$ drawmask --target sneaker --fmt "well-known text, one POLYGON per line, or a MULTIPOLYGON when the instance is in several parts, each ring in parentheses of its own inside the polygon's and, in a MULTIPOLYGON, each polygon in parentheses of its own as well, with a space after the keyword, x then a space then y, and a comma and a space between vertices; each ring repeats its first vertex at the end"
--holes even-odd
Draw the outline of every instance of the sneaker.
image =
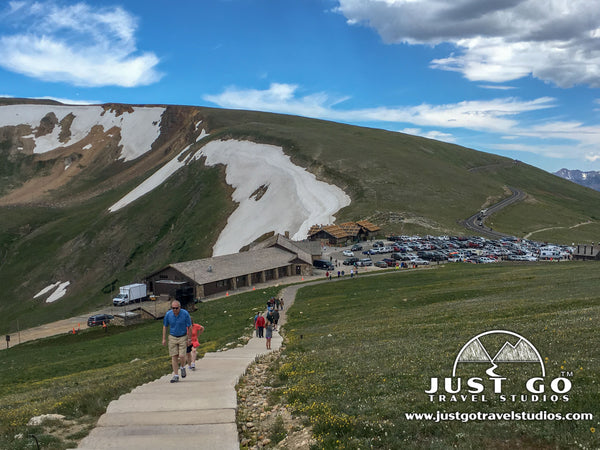
POLYGON ((172 379, 169 381, 172 383, 178 382, 179 380, 179 376, 177 375, 173 375, 172 379))
POLYGON ((193 372, 194 371, 196 370, 195 365, 191 365, 190 368, 193 372))
POLYGON ((186 377, 186 371, 185 367, 181 367, 181 377, 184 378, 186 377))

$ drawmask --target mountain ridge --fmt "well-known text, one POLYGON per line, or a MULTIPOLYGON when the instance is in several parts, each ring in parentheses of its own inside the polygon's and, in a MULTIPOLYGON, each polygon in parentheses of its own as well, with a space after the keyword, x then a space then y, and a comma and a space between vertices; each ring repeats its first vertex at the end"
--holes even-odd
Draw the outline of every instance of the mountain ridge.
POLYGON ((578 184, 595 190, 600 192, 600 171, 591 171, 571 170, 563 168, 553 174, 560 177, 571 181, 578 184))
MULTIPOLYGON (((121 158, 125 147, 121 127, 104 128, 100 113, 81 140, 75 141, 76 124, 86 107, 73 105, 68 112, 74 117, 64 120, 61 131, 69 129, 61 134, 57 127, 68 114, 34 126, 1 118, 4 106, 0 106, 0 279, 6 294, 0 304, 0 329, 11 328, 18 319, 22 325, 34 325, 105 304, 114 287, 141 280, 149 273, 171 263, 210 256, 229 220, 244 202, 257 206, 276 191, 268 181, 284 174, 277 166, 263 167, 267 178, 255 176, 255 169, 239 179, 247 193, 241 199, 233 200, 237 188, 228 181, 228 170, 234 169, 229 161, 207 165, 203 149, 220 142, 248 142, 256 145, 254 152, 269 144, 300 173, 309 173, 317 181, 341 190, 351 201, 333 214, 336 222, 369 219, 390 234, 469 234, 459 223, 476 212, 511 195, 508 186, 514 186, 526 194, 525 200, 494 215, 486 225, 518 237, 535 230, 539 239, 568 243, 595 240, 600 231, 595 211, 600 211, 600 195, 526 164, 479 151, 416 136, 287 115, 176 105, 147 105, 143 108, 162 108, 161 122, 150 120, 137 131, 160 129, 157 138, 133 159, 121 158), (179 154, 183 164, 154 188, 113 213, 109 208, 168 164, 176 162, 179 154), (58 282, 71 281, 65 296, 50 305, 33 298, 41 289, 58 282), (32 140, 54 135, 58 146, 37 154, 32 140), (587 224, 569 230, 576 222, 587 224), (251 195, 263 189, 263 196, 251 195)), ((294 188, 291 192, 298 193, 298 202, 272 203, 275 214, 265 224, 252 218, 245 221, 262 235, 284 227, 282 217, 301 213, 304 188, 294 188)), ((143 106, 112 104, 102 110, 120 120, 143 106)), ((282 186, 294 186, 298 177, 289 171, 282 186)), ((52 102, 28 103, 44 108, 66 107, 52 102)), ((20 104, 13 99, 9 106, 20 104)), ((255 213, 257 219, 265 214, 255 213)))

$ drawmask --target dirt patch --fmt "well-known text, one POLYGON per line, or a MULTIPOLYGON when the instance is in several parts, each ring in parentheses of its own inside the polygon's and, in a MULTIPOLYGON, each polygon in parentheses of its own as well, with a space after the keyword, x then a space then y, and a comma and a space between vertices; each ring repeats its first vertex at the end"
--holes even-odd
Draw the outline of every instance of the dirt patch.
POLYGON ((29 436, 21 435, 14 436, 24 441, 26 440, 28 444, 26 448, 36 448, 35 442, 43 441, 45 436, 51 436, 59 441, 68 448, 71 448, 88 435, 90 431, 94 428, 97 419, 90 416, 84 416, 74 419, 70 419, 59 416, 55 418, 39 418, 41 423, 29 424, 31 427, 29 436))
POLYGON ((305 419, 294 416, 287 406, 281 402, 283 387, 277 385, 276 369, 280 355, 280 351, 267 354, 249 367, 246 374, 237 386, 238 406, 237 420, 240 443, 240 448, 249 449, 271 448, 282 449, 309 450, 316 442, 312 436, 311 427, 305 426, 305 419))

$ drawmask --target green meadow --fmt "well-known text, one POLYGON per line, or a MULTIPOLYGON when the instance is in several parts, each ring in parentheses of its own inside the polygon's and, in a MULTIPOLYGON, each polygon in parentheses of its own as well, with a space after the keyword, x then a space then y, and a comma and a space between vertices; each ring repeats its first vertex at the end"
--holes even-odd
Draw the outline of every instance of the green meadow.
MULTIPOLYGON (((288 317, 287 347, 278 372, 284 400, 312 426, 319 448, 599 448, 600 442, 599 345, 600 296, 598 292, 598 263, 556 263, 468 265, 457 264, 393 273, 382 276, 367 276, 302 288, 288 317), (454 361, 462 347, 473 337, 490 330, 505 330, 519 334, 533 344, 543 359, 546 376, 534 386, 544 385, 546 401, 532 396, 524 387, 529 377, 540 377, 541 365, 511 363, 498 366, 496 373, 507 378, 502 387, 503 401, 485 372, 489 364, 464 366, 461 394, 466 394, 466 400, 446 398, 442 400, 444 378, 451 377, 454 361), (464 413, 512 413, 510 411, 546 414, 593 413, 594 419, 566 421, 535 420, 464 420, 464 413), (438 413, 463 413, 447 421, 408 420, 406 413, 438 413), (562 374, 572 386, 567 393, 554 398, 550 382, 562 374), (473 398, 468 391, 466 378, 481 377, 485 390, 473 398), (425 392, 437 376, 440 386, 432 401, 425 392)), ((498 350, 503 341, 485 343, 498 350)), ((565 390, 561 380, 555 387, 559 391, 565 390)))
MULTIPOLYGON (((287 318, 285 350, 273 370, 278 376, 272 398, 288 405, 312 428, 318 448, 428 448, 596 448, 600 447, 599 336, 597 329, 600 312, 597 263, 564 262, 474 265, 451 264, 355 277, 301 288, 287 318), (470 339, 490 329, 517 332, 535 346, 543 361, 545 376, 535 387, 543 386, 546 399, 535 398, 522 387, 530 377, 539 377, 539 367, 521 363, 500 364, 495 373, 507 378, 501 389, 509 398, 501 401, 485 372, 489 365, 472 364, 461 371, 463 399, 430 399, 427 393, 433 377, 440 380, 439 394, 443 394, 444 378, 451 377, 455 357, 470 339), (463 420, 465 414, 514 413, 553 414, 591 413, 594 417, 560 421, 540 420, 463 420), (459 413, 458 418, 436 422, 422 417, 408 420, 407 413, 438 413, 459 413), (553 399, 552 379, 567 378, 571 389, 553 399), (480 376, 485 389, 472 398, 465 379, 480 376)), ((110 401, 139 385, 169 373, 169 358, 160 343, 162 322, 156 321, 128 328, 91 329, 76 335, 64 335, 19 345, 0 353, 0 448, 32 449, 31 433, 37 436, 45 449, 70 449, 89 432, 110 401), (70 422, 41 427, 26 426, 30 417, 46 413, 62 413, 70 422)), ((199 354, 243 342, 239 337, 251 335, 253 311, 264 308, 265 299, 278 293, 280 287, 259 290, 201 304, 192 317, 206 326, 199 354)), ((503 340, 485 343, 487 349, 498 348, 503 340)))

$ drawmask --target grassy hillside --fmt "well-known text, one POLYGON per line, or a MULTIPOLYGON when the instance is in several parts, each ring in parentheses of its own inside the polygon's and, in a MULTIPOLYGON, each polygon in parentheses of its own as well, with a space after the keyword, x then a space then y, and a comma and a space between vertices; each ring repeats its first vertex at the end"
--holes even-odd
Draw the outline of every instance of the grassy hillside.
MULTIPOLYGON (((352 198, 352 204, 338 214, 338 219, 344 221, 364 217, 371 218, 383 227, 386 233, 465 234, 459 222, 480 209, 509 196, 508 186, 518 188, 528 193, 528 199, 515 213, 511 207, 504 211, 506 219, 493 220, 496 229, 521 237, 528 233, 556 226, 566 227, 561 232, 553 232, 556 242, 565 243, 586 239, 591 233, 567 228, 586 221, 593 221, 599 230, 600 193, 582 187, 536 168, 510 159, 446 143, 404 134, 297 117, 252 112, 204 109, 209 125, 220 131, 212 134, 212 138, 229 138, 248 139, 280 145, 295 163, 307 168, 321 178, 342 187, 352 198)), ((544 232, 535 236, 544 241, 544 232)))
POLYGON ((596 292, 598 263, 549 263, 543 264, 474 266, 450 264, 444 267, 322 284, 300 290, 292 310, 288 315, 286 356, 279 369, 284 401, 309 418, 320 448, 574 448, 597 448, 599 444, 600 402, 597 386, 600 369, 597 348, 600 343, 596 328, 600 315, 600 298, 596 292), (496 372, 506 377, 502 392, 515 394, 517 399, 503 401, 493 391, 483 368, 476 364, 471 375, 481 377, 485 385, 485 403, 478 394, 474 402, 464 383, 461 394, 467 394, 468 401, 431 400, 425 392, 431 385, 431 377, 450 378, 454 361, 463 345, 480 333, 492 330, 506 330, 518 333, 533 343, 544 359, 546 394, 551 396, 550 381, 564 373, 572 383, 568 401, 535 401, 523 386, 530 376, 540 376, 523 364, 500 364, 496 372), (432 420, 408 420, 406 413, 434 413, 438 411, 465 413, 545 412, 554 414, 593 413, 593 419, 567 421, 533 420, 450 420, 437 423, 432 420), (522 393, 529 396, 527 401, 521 400, 522 393))
MULTIPOLYGON (((161 127, 163 133, 153 151, 138 160, 126 163, 118 162, 99 152, 77 178, 51 193, 45 202, 0 207, 0 282, 4 288, 0 303, 0 333, 15 332, 17 318, 21 329, 107 304, 113 287, 139 280, 156 269, 173 262, 209 256, 220 232, 235 207, 231 200, 231 188, 224 183, 223 167, 207 168, 199 161, 183 169, 159 188, 116 213, 108 214, 107 209, 188 144, 198 147, 191 132, 200 120, 210 134, 209 139, 245 139, 282 146, 295 163, 315 173, 318 178, 343 188, 352 197, 352 203, 337 214, 338 221, 369 219, 382 227, 382 233, 468 234, 459 222, 480 209, 509 196, 508 186, 519 188, 528 194, 526 201, 506 209, 490 220, 494 229, 522 237, 531 234, 534 239, 564 243, 597 241, 600 234, 600 193, 584 188, 538 169, 502 157, 432 140, 391 132, 298 117, 254 112, 171 106, 161 127), (41 289, 56 281, 72 281, 68 294, 56 303, 48 304, 32 298, 41 289)), ((64 154, 37 156, 17 156, 10 136, 0 137, 0 193, 9 191, 25 180, 39 176, 54 164, 61 164, 64 154)), ((111 155, 119 153, 114 142, 105 150, 111 155)))
MULTIPOLYGON (((600 299, 596 292, 598 263, 570 263, 470 265, 454 264, 330 282, 301 289, 288 316, 285 357, 278 362, 279 386, 269 391, 307 417, 322 448, 597 448, 600 411, 597 383, 600 364, 596 349, 600 343, 596 325, 600 317, 600 299), (467 341, 481 332, 500 328, 519 333, 534 344, 544 360, 548 382, 564 371, 573 372, 568 402, 497 402, 488 390, 488 402, 431 403, 424 391, 430 387, 430 377, 449 377, 456 354, 467 341), (537 412, 543 410, 553 413, 585 412, 594 414, 594 420, 560 421, 450 421, 439 423, 422 420, 408 421, 404 413, 438 411, 455 412, 537 412)), ((110 400, 140 384, 169 372, 169 360, 160 344, 160 322, 153 322, 125 329, 109 328, 107 335, 100 329, 28 343, 0 352, 0 448, 28 448, 29 441, 15 439, 15 435, 34 433, 42 439, 44 448, 70 448, 89 431, 110 400), (62 413, 84 429, 67 433, 58 426, 56 432, 24 425, 31 416, 45 413, 62 413)), ((264 308, 264 300, 279 290, 267 289, 202 304, 193 317, 206 326, 200 353, 222 347, 249 332, 254 308, 264 308)), ((504 363, 498 372, 511 371, 506 387, 529 372, 521 364, 513 370, 504 363)))
POLYGON ((0 252, 2 259, 0 270, 0 282, 4 288, 4 295, 0 305, 0 330, 16 331, 16 320, 22 328, 62 318, 108 304, 114 287, 143 279, 145 275, 172 262, 210 256, 213 244, 232 209, 227 186, 223 183, 220 168, 207 168, 198 162, 185 168, 182 177, 174 177, 150 195, 141 199, 126 210, 110 214, 107 209, 139 180, 135 180, 123 189, 103 195, 85 203, 66 208, 36 207, 5 207, 0 217, 0 252), (52 304, 45 304, 43 298, 33 299, 34 295, 52 282, 72 280, 68 296, 52 304))
MULTIPOLYGON (((99 327, 83 331, 76 335, 63 335, 22 344, 0 352, 0 449, 32 449, 32 439, 14 437, 20 433, 37 435, 43 449, 57 449, 74 448, 77 442, 90 432, 110 401, 140 385, 158 378, 170 372, 170 360, 167 349, 161 345, 162 321, 154 321, 130 327, 109 327, 106 333, 99 327), (47 429, 25 426, 31 417, 50 413, 64 414, 71 425, 68 429, 58 425, 52 433, 47 429)), ((278 288, 268 288, 197 305, 200 309, 192 314, 192 318, 206 327, 198 351, 199 357, 205 353, 226 347, 231 341, 237 345, 241 336, 250 336, 253 329, 252 320, 256 310, 264 309, 265 299, 277 294, 278 288)))

